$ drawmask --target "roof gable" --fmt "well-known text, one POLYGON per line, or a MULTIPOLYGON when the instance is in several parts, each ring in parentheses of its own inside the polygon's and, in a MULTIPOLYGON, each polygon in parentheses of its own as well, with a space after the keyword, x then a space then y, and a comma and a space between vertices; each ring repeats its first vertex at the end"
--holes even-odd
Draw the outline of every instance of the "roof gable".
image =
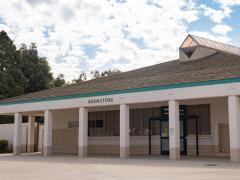
POLYGON ((201 37, 200 37, 193 35, 188 35, 188 37, 191 37, 196 43, 197 44, 201 46, 207 47, 210 48, 224 52, 230 53, 236 55, 240 56, 240 48, 232 45, 223 43, 208 39, 201 37))

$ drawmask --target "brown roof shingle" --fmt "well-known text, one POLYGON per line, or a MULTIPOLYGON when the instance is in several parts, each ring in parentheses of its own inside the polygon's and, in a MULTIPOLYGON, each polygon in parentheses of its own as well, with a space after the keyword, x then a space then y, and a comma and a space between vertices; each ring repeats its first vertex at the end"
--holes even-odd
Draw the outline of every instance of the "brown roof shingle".
POLYGON ((220 51, 212 55, 198 60, 183 62, 178 61, 180 60, 175 60, 130 71, 106 77, 66 86, 62 87, 45 90, 12 98, 7 99, 0 101, 0 103, 7 102, 12 102, 22 100, 26 100, 40 98, 44 98, 56 96, 61 96, 79 94, 86 93, 101 92, 106 91, 127 89, 132 88, 137 88, 162 85, 166 85, 180 83, 194 82, 223 79, 240 77, 240 56, 235 55, 222 52, 220 51))

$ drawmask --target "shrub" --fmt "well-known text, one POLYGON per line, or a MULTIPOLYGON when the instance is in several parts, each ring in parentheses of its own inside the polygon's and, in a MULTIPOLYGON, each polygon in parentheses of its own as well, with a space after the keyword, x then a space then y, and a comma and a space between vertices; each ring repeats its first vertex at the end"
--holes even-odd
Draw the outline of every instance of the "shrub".
POLYGON ((2 139, 2 141, 0 138, 0 153, 2 153, 7 152, 8 144, 8 140, 6 140, 2 139))

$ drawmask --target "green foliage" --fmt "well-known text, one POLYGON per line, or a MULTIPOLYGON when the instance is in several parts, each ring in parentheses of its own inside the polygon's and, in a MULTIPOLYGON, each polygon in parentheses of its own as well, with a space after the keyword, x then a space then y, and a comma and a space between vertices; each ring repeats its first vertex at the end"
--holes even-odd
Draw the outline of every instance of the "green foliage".
POLYGON ((13 42, 8 36, 6 32, 2 31, 0 33, 0 99, 12 97, 24 94, 38 91, 46 89, 51 87, 51 83, 53 79, 52 73, 50 72, 50 68, 46 59, 39 57, 36 44, 32 43, 28 49, 24 43, 18 51, 13 43, 13 42))
POLYGON ((8 146, 8 140, 0 139, 0 153, 2 153, 7 152, 8 146))
POLYGON ((82 72, 77 79, 73 79, 72 82, 73 83, 78 83, 83 82, 87 80, 86 74, 83 72, 82 72))
MULTIPOLYGON (((91 79, 97 79, 99 78, 108 76, 121 73, 121 71, 119 70, 112 70, 111 69, 101 72, 97 70, 94 70, 90 72, 91 76, 91 79)), ((72 82, 73 83, 79 83, 83 82, 87 80, 87 76, 85 72, 82 72, 77 79, 73 79, 72 82)))
MULTIPOLYGON (((48 64, 46 58, 39 57, 36 44, 32 43, 29 48, 23 44, 20 49, 17 50, 13 42, 8 36, 6 32, 2 31, 0 33, 0 100, 3 99, 12 97, 24 94, 38 91, 46 89, 53 86, 53 77, 48 64)), ((12 123, 12 119, 5 116, 0 116, 0 122, 12 123)))
POLYGON ((22 94, 24 93, 24 88, 26 83, 26 79, 21 71, 17 67, 18 64, 20 59, 18 55, 19 55, 13 42, 4 31, 1 31, 0 34, 0 99, 2 99, 22 94))
POLYGON ((95 71, 91 71, 90 73, 92 77, 92 79, 97 79, 101 77, 101 73, 97 70, 93 70, 95 71))
POLYGON ((108 76, 121 73, 121 71, 119 70, 112 70, 111 69, 101 72, 97 70, 91 71, 92 79, 98 79, 99 78, 108 76))
POLYGON ((0 73, 1 73, 15 66, 18 60, 17 57, 17 53, 15 45, 14 45, 12 40, 8 37, 7 33, 3 31, 1 31, 0 34, 0 73))
MULTIPOLYGON (((67 84, 64 78, 64 74, 60 74, 54 79, 52 74, 50 71, 50 67, 46 59, 46 58, 39 57, 37 48, 36 44, 32 43, 29 48, 24 44, 22 44, 20 49, 17 50, 13 42, 8 36, 6 32, 2 31, 0 33, 0 100, 3 99, 20 95, 34 92, 47 89, 51 87, 58 87, 63 86, 67 84)), ((101 72, 97 70, 91 72, 92 79, 95 79, 111 75, 120 73, 120 70, 109 70, 101 72)), ((86 81, 87 77, 84 72, 79 75, 78 79, 73 79, 71 83, 77 83, 86 81)))
POLYGON ((66 80, 65 82, 64 75, 62 74, 60 74, 57 76, 58 77, 53 80, 54 87, 58 87, 66 85, 66 80))
POLYGON ((51 82, 53 79, 52 73, 50 71, 50 67, 47 62, 46 58, 42 58, 38 56, 38 53, 36 44, 32 43, 29 49, 28 49, 26 45, 23 44, 20 49, 19 52, 20 57, 21 61, 19 63, 18 67, 20 68, 24 75, 27 79, 27 83, 25 89, 25 93, 29 93, 47 89, 51 86, 51 82))
POLYGON ((104 71, 101 73, 102 77, 113 75, 121 73, 121 71, 119 70, 113 70, 109 69, 109 70, 104 71))

